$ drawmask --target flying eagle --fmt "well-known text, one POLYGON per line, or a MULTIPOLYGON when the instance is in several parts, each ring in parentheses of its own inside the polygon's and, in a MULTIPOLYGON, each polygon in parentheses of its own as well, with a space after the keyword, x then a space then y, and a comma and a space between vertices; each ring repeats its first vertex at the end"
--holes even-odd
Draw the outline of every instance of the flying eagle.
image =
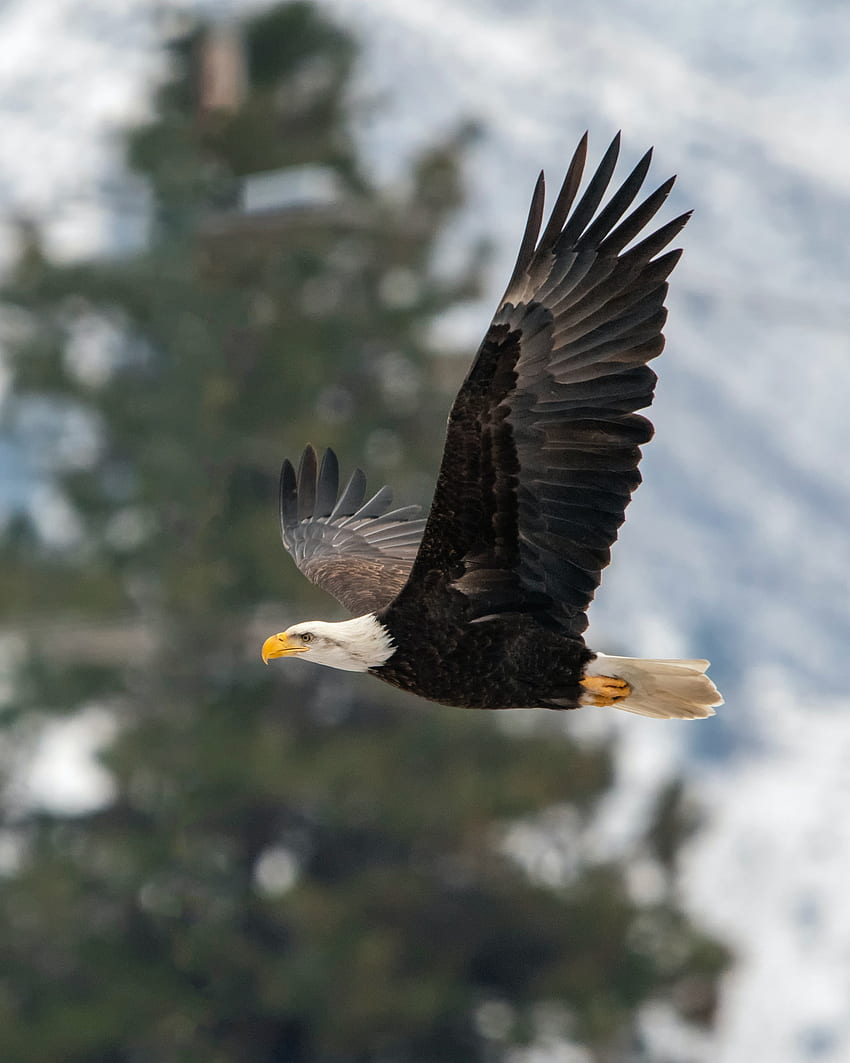
POLYGON ((665 201, 675 180, 671 177, 630 212, 650 166, 649 150, 601 210, 620 150, 617 135, 575 206, 586 158, 587 135, 579 143, 543 233, 544 174, 537 180, 513 275, 449 415, 443 457, 429 515, 419 520, 417 507, 392 509, 388 486, 366 501, 364 475, 357 469, 340 494, 337 456, 328 449, 320 462, 310 445, 303 452, 298 473, 287 460, 279 478, 282 541, 305 576, 337 598, 356 618, 340 622, 307 621, 265 640, 262 659, 293 656, 342 669, 369 673, 434 702, 472 708, 540 707, 568 710, 583 705, 609 705, 654 718, 703 718, 723 701, 700 660, 653 660, 607 656, 585 645, 586 616, 632 493, 639 484, 640 448, 654 434, 651 422, 634 411, 650 406, 657 376, 646 364, 662 352, 667 279, 682 251, 663 251, 688 222, 688 211, 635 242, 665 201))

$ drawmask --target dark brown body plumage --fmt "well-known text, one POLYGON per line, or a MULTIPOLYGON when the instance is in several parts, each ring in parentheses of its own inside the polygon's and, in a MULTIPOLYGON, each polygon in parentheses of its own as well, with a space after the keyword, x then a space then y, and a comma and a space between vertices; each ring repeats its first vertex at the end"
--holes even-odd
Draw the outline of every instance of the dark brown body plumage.
POLYGON ((535 707, 566 709, 578 707, 581 690, 579 682, 585 663, 594 656, 581 639, 572 639, 545 628, 521 615, 507 614, 472 624, 462 623, 463 611, 449 622, 445 616, 413 617, 408 612, 390 607, 378 617, 387 626, 398 648, 386 664, 371 671, 373 675, 399 688, 435 702, 467 708, 488 709, 535 707))

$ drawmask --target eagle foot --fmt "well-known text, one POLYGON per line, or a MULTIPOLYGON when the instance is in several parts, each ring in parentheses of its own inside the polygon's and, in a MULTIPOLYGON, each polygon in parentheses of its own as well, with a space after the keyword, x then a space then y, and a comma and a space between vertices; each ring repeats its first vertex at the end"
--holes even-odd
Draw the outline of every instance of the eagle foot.
POLYGON ((632 693, 631 686, 624 680, 616 677, 600 676, 588 676, 580 680, 580 685, 584 687, 587 693, 582 699, 583 703, 599 706, 612 706, 628 697, 632 693))

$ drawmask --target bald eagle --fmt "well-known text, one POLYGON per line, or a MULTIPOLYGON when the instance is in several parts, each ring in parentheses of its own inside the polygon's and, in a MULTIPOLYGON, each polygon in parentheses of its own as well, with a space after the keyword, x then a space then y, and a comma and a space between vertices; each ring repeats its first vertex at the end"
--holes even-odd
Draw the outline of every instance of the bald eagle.
POLYGON ((662 352, 667 279, 682 251, 663 251, 687 223, 689 211, 639 239, 673 188, 672 177, 629 212, 650 167, 650 150, 600 209, 620 152, 618 134, 576 203, 588 149, 586 133, 576 150, 542 236, 544 179, 539 175, 512 278, 449 413, 443 457, 428 519, 419 519, 417 507, 392 508, 388 486, 366 501, 365 476, 357 469, 340 494, 338 458, 328 449, 320 461, 310 445, 303 452, 298 473, 286 460, 280 476, 280 520, 283 543, 305 576, 337 598, 355 617, 341 622, 306 621, 266 639, 262 660, 288 656, 375 676, 401 689, 442 704, 482 709, 608 705, 653 718, 703 718, 723 701, 700 660, 653 660, 608 656, 589 649, 584 640, 587 612, 639 477, 640 447, 654 434, 650 421, 634 412, 651 404, 657 375, 646 364, 662 352))

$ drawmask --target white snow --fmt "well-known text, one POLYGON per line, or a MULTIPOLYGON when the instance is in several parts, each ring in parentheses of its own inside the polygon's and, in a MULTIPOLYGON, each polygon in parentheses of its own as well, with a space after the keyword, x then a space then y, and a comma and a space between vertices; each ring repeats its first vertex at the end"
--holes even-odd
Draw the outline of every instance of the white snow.
POLYGON ((13 774, 5 798, 12 807, 40 807, 61 815, 79 815, 107 806, 115 795, 115 785, 109 772, 97 761, 97 755, 115 735, 117 726, 114 714, 102 705, 87 705, 71 717, 46 722, 37 737, 30 755, 13 774))
POLYGON ((739 963, 728 981, 712 1061, 734 1063, 741 1059, 845 1061, 850 1057, 850 911, 847 879, 850 866, 850 698, 825 702, 815 690, 793 694, 793 679, 779 670, 754 669, 746 683, 762 748, 741 757, 731 770, 714 771, 700 784, 700 795, 711 812, 709 823, 688 855, 682 885, 693 911, 740 951, 739 963))

